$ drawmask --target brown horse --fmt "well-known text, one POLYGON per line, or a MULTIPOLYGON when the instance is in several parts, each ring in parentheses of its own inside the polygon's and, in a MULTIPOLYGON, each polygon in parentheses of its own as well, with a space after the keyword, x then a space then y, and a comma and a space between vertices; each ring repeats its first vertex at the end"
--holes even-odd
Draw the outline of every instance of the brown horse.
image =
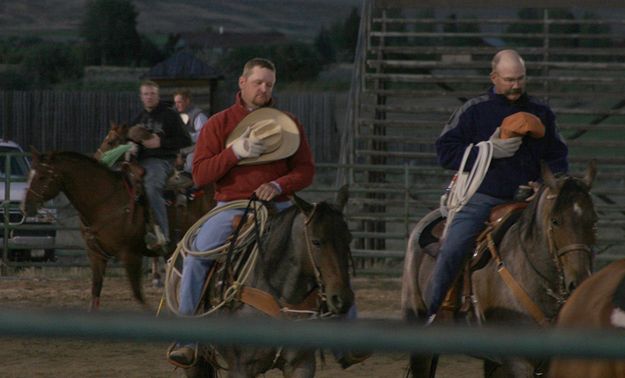
MULTIPOLYGON (((470 281, 473 289, 472 298, 465 298, 465 303, 472 303, 473 307, 467 318, 471 323, 508 324, 533 326, 548 324, 556 315, 561 305, 575 287, 591 274, 593 257, 591 247, 595 241, 595 226, 597 218, 589 191, 596 172, 596 165, 594 161, 589 164, 585 177, 580 179, 569 176, 555 177, 547 167, 543 164, 542 177, 544 184, 521 214, 519 218, 504 234, 499 245, 493 251, 498 250, 497 258, 492 258, 480 269, 473 272, 470 281)), ((428 232, 433 219, 440 216, 433 212, 417 224, 410 236, 404 262, 404 270, 402 280, 402 309, 404 318, 410 321, 424 321, 426 310, 424 295, 434 264, 439 241, 428 232)), ((485 376, 520 377, 530 377, 540 365, 540 361, 518 358, 505 358, 500 360, 485 359, 485 376)), ((431 356, 411 356, 411 374, 416 377, 427 377, 436 369, 431 356)))
MULTIPOLYGON (((611 329, 621 333, 625 325, 625 260, 622 259, 611 263, 593 275, 579 286, 563 306, 558 316, 556 327, 574 329, 611 329)), ((551 363, 548 376, 554 378, 625 378, 625 360, 590 360, 554 359, 551 363)))
POLYGON ((134 296, 139 302, 144 303, 141 287, 142 256, 156 256, 147 249, 144 240, 147 210, 145 202, 138 199, 125 173, 111 170, 94 159, 74 152, 56 152, 41 154, 32 150, 33 161, 28 189, 22 205, 22 210, 28 215, 36 214, 37 209, 46 201, 63 192, 80 215, 82 225, 81 230, 86 246, 92 272, 92 296, 90 309, 95 310, 99 307, 100 297, 107 262, 111 258, 116 258, 122 262, 126 270, 134 296))
MULTIPOLYGON (((351 235, 340 208, 346 203, 342 201, 336 206, 323 202, 312 205, 294 195, 294 206, 275 215, 269 216, 267 231, 262 237, 262 247, 250 271, 250 275, 240 288, 240 295, 232 296, 232 300, 214 314, 243 319, 270 317, 284 319, 312 319, 330 315, 345 315, 354 302, 354 296, 350 286, 349 273, 351 235)), ((226 363, 228 377, 255 377, 271 369, 279 368, 285 377, 313 377, 316 369, 315 349, 283 349, 279 347, 247 347, 230 345, 215 347, 226 363)), ((187 377, 215 377, 216 373, 212 365, 211 348, 203 345, 200 349, 198 364, 186 370, 187 377)), ((219 300, 219 294, 213 294, 218 298, 213 298, 212 305, 219 300)), ((221 280, 222 275, 218 274, 213 282, 221 280)), ((344 189, 342 198, 346 199, 346 189, 344 189)))
MULTIPOLYGON (((197 220, 211 209, 215 204, 214 197, 214 185, 208 185, 195 193, 195 199, 184 202, 184 206, 179 206, 176 200, 179 192, 179 186, 181 175, 178 173, 169 178, 166 189, 172 198, 171 204, 167 206, 170 229, 169 240, 175 241, 180 239, 187 229, 193 225, 197 220)), ((113 122, 107 134, 94 155, 97 160, 101 160, 104 154, 114 148, 126 142, 130 139, 136 141, 149 138, 149 132, 139 126, 130 127, 125 124, 118 124, 113 122)), ((159 271, 159 257, 154 257, 152 261, 153 285, 158 287, 162 286, 162 282, 159 271)))

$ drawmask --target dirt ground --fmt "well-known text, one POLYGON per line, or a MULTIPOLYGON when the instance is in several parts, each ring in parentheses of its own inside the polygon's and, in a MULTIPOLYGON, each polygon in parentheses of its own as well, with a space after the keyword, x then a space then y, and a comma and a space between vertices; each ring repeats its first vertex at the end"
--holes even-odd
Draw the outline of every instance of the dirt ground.
MULTIPOLYGON (((183 372, 168 364, 164 357, 168 343, 103 342, 80 340, 65 340, 21 338, 0 338, 0 376, 5 377, 183 377, 183 372)), ((0 309, 87 309, 90 296, 90 281, 86 269, 66 269, 63 273, 52 268, 41 270, 30 269, 14 276, 0 277, 0 309)), ((399 319, 400 283, 398 279, 373 277, 369 278, 356 278, 353 283, 357 298, 359 317, 377 319, 386 318, 399 319)), ((343 371, 328 352, 324 363, 318 362, 317 377, 323 378, 346 377, 404 377, 407 365, 407 356, 403 354, 389 354, 375 353, 367 360, 343 371)), ((109 271, 105 281, 101 303, 101 311, 142 311, 141 307, 133 301, 127 281, 120 272, 109 271)), ((481 365, 478 360, 462 356, 442 356, 437 377, 472 378, 481 376, 481 365)), ((163 290, 153 288, 146 278, 144 285, 147 302, 156 309, 163 290)), ((271 378, 281 376, 276 370, 264 375, 271 378)))

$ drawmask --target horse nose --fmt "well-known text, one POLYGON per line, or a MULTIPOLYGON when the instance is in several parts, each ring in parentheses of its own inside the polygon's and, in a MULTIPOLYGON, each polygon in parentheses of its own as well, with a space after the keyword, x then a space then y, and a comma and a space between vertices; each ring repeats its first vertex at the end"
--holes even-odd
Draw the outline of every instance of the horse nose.
POLYGON ((328 304, 329 308, 333 313, 340 314, 345 314, 349 310, 352 305, 354 301, 354 295, 352 289, 342 290, 341 292, 332 294, 328 296, 328 304))

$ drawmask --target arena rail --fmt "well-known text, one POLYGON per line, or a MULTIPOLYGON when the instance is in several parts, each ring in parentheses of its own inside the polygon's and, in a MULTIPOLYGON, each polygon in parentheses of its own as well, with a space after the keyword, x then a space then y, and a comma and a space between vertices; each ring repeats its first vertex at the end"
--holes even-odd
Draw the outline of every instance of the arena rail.
POLYGON ((435 326, 427 328, 398 321, 387 320, 365 321, 334 321, 298 322, 246 319, 242 321, 234 319, 217 318, 189 319, 157 318, 139 314, 117 313, 100 314, 72 312, 28 312, 3 310, 0 314, 0 333, 5 337, 74 338, 102 340, 165 341, 185 339, 214 344, 237 344, 255 346, 278 345, 286 347, 311 347, 368 350, 379 352, 432 352, 444 354, 470 354, 474 355, 543 357, 556 355, 564 357, 617 359, 625 359, 625 340, 620 333, 612 331, 548 330, 536 328, 452 328, 435 326))

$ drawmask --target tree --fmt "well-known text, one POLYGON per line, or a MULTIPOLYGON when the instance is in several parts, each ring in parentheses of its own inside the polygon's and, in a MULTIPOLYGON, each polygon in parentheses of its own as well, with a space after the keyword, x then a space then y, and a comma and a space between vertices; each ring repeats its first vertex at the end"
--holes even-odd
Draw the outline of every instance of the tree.
POLYGON ((45 87, 52 84, 56 84, 66 80, 73 80, 81 78, 83 74, 83 67, 76 51, 69 46, 55 43, 41 43, 29 49, 25 54, 22 64, 22 71, 39 87, 45 87))
POLYGON ((87 11, 81 26, 80 33, 87 43, 87 59, 89 63, 105 65, 107 64, 124 65, 137 62, 141 53, 141 40, 136 28, 138 13, 130 0, 91 0, 87 6, 87 11))
POLYGON ((336 61, 336 49, 335 45, 332 40, 332 36, 329 30, 323 27, 315 38, 314 43, 315 48, 319 54, 321 59, 322 64, 327 64, 332 63, 336 61))

